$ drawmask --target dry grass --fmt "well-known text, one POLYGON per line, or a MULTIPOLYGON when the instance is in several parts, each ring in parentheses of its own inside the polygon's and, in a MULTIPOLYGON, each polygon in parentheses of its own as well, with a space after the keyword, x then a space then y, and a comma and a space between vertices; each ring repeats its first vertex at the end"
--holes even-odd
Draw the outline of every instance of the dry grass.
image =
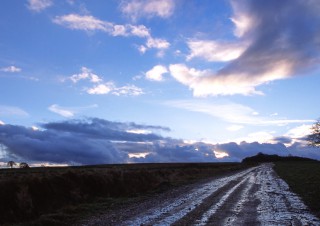
POLYGON ((228 172, 246 168, 247 166, 243 164, 233 163, 177 163, 175 164, 137 164, 115 165, 108 165, 77 167, 53 168, 9 169, 0 170, 0 224, 26 222, 37 219, 38 225, 61 225, 66 222, 71 221, 92 211, 96 211, 107 208, 115 202, 125 201, 127 197, 138 197, 143 194, 200 179, 228 172))

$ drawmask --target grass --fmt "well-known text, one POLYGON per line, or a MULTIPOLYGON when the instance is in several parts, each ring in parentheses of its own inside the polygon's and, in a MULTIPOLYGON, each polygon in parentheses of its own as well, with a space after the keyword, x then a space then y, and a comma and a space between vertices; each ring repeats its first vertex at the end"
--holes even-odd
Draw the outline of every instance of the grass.
POLYGON ((140 164, 106 165, 75 167, 51 168, 11 169, 0 169, 0 225, 11 225, 15 224, 30 225, 28 222, 33 222, 33 225, 65 225, 89 214, 96 213, 103 211, 115 205, 143 198, 150 193, 168 189, 173 186, 177 186, 197 180, 210 177, 246 168, 249 165, 237 163, 175 163, 171 164, 140 164))
POLYGON ((314 214, 320 217, 320 162, 315 162, 317 161, 312 162, 308 161, 307 162, 301 161, 303 162, 276 162, 274 168, 278 175, 287 182, 292 191, 298 194, 314 214))

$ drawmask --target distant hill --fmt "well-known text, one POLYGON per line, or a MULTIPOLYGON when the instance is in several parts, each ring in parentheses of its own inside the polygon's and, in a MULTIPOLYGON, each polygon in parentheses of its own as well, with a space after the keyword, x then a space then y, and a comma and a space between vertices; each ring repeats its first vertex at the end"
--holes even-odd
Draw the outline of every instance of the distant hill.
POLYGON ((318 161, 313 159, 301 157, 295 156, 286 156, 270 155, 262 153, 258 153, 257 155, 245 158, 242 161, 242 163, 255 163, 270 162, 289 161, 318 161))

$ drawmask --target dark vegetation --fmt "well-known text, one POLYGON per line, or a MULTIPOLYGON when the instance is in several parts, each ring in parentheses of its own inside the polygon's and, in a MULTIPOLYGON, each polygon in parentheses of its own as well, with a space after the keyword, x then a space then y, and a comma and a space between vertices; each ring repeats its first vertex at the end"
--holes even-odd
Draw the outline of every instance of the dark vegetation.
POLYGON ((318 119, 313 125, 311 129, 311 132, 307 137, 308 144, 313 147, 317 147, 320 148, 320 119, 318 119))
POLYGON ((286 181, 293 192, 297 193, 301 197, 304 202, 310 209, 310 210, 320 218, 320 161, 302 161, 298 162, 288 161, 286 162, 276 162, 274 168, 280 177, 286 181))
POLYGON ((42 167, 36 168, 6 169, 0 170, 0 225, 6 224, 11 225, 15 223, 28 222, 32 221, 37 225, 68 225, 68 221, 79 218, 79 214, 83 216, 97 207, 107 208, 117 202, 127 198, 138 197, 147 193, 167 189, 170 187, 187 183, 197 180, 235 171, 248 167, 246 164, 232 163, 178 163, 176 164, 141 164, 109 165, 53 168, 46 168, 42 167))
POLYGON ((302 161, 313 162, 317 162, 317 160, 312 159, 308 158, 293 156, 285 156, 271 155, 260 153, 258 153, 258 154, 254 156, 248 157, 242 160, 243 163, 255 163, 274 162, 298 162, 302 161))

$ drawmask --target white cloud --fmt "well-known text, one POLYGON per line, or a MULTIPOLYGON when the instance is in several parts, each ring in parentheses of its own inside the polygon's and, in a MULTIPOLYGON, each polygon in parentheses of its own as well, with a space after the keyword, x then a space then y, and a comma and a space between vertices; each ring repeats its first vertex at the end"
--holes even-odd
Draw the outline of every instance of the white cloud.
POLYGON ((157 65, 153 67, 153 68, 146 72, 146 74, 145 74, 147 79, 155 81, 163 81, 163 74, 167 73, 168 71, 166 67, 162 65, 157 65))
POLYGON ((149 29, 143 25, 133 26, 135 25, 126 25, 129 27, 130 31, 130 32, 133 36, 142 37, 140 38, 147 37, 151 37, 149 29))
POLYGON ((67 118, 75 116, 78 113, 82 111, 88 110, 89 109, 96 108, 99 106, 96 104, 86 106, 76 107, 62 107, 56 104, 54 104, 48 107, 48 109, 52 112, 56 113, 62 116, 67 118))
POLYGON ((148 38, 147 43, 146 42, 147 47, 152 48, 161 49, 165 49, 169 48, 170 44, 169 42, 163 39, 159 39, 153 38, 149 37, 151 38, 148 38))
POLYGON ((232 131, 237 131, 242 129, 244 127, 241 125, 232 125, 228 127, 227 126, 227 130, 232 131))
MULTIPOLYGON (((77 74, 75 74, 67 78, 67 79, 72 81, 73 83, 77 83, 82 80, 86 80, 90 82, 96 84, 92 86, 93 87, 83 89, 89 94, 94 95, 101 95, 110 94, 118 96, 138 96, 144 94, 144 93, 142 89, 134 85, 128 85, 120 87, 118 87, 111 81, 106 82, 99 76, 93 73, 92 70, 86 67, 82 67, 81 69, 81 73, 77 74)), ((53 110, 56 110, 57 105, 53 105, 53 110)), ((71 109, 68 109, 69 113, 75 112, 71 109)), ((65 110, 67 109, 63 109, 61 110, 65 110)))
POLYGON ((257 132, 256 132, 248 134, 246 137, 243 137, 235 139, 234 141, 239 144, 242 142, 253 143, 251 142, 266 143, 272 143, 272 142, 274 138, 273 132, 261 131, 257 132))
POLYGON ((121 11, 125 14, 129 16, 134 21, 141 17, 147 17, 149 18, 157 16, 157 17, 166 18, 170 17, 173 13, 175 5, 174 0, 130 0, 128 1, 124 1, 121 6, 121 11))
POLYGON ((22 71, 21 68, 19 68, 15 66, 7 66, 9 67, 0 68, 0 71, 14 73, 21 72, 22 71))
POLYGON ((51 0, 28 0, 28 4, 27 7, 31 10, 37 12, 39 12, 53 5, 53 1, 51 0))
POLYGON ((2 125, 6 125, 5 124, 4 122, 0 120, 0 126, 2 125))
POLYGON ((107 94, 111 92, 115 87, 113 83, 111 82, 107 82, 109 83, 99 84, 97 85, 92 88, 88 89, 87 92, 89 94, 96 94, 100 95, 103 94, 107 94))
POLYGON ((140 88, 134 85, 128 85, 120 87, 116 87, 114 83, 113 82, 109 82, 107 83, 99 84, 93 87, 94 88, 87 89, 87 93, 90 94, 95 95, 99 95, 110 94, 118 96, 138 96, 144 94, 143 90, 140 88))
POLYGON ((187 60, 191 60, 193 58, 197 57, 202 58, 208 61, 214 62, 215 61, 222 61, 222 62, 234 60, 240 56, 246 48, 246 44, 234 43, 224 43, 211 40, 192 40, 187 43, 190 50, 190 54, 187 56, 187 60))
POLYGON ((19 116, 26 117, 30 115, 25 111, 18 107, 12 106, 10 106, 0 105, 0 116, 19 116))
POLYGON ((75 113, 73 110, 62 107, 58 106, 60 105, 54 104, 50 106, 49 106, 48 110, 50 110, 50 111, 58 114, 62 116, 67 118, 72 117, 76 114, 75 113))
POLYGON ((82 15, 74 14, 70 14, 68 15, 60 16, 56 16, 53 20, 54 23, 64 26, 71 29, 78 30, 90 31, 94 31, 98 30, 107 32, 112 33, 113 29, 113 24, 111 23, 100 20, 90 15, 82 15))
POLYGON ((281 126, 289 124, 302 123, 309 123, 314 122, 314 120, 296 119, 276 119, 262 116, 253 114, 255 110, 247 106, 230 102, 212 102, 210 103, 202 101, 186 100, 180 100, 178 101, 170 101, 166 103, 166 105, 187 110, 190 111, 203 113, 223 120, 230 123, 240 124, 259 125, 261 126, 266 125, 281 125, 281 126))
POLYGON ((76 83, 81 80, 89 79, 91 83, 98 83, 102 81, 102 79, 97 75, 93 73, 91 69, 84 67, 81 68, 81 73, 77 74, 75 74, 68 78, 73 82, 76 83))
POLYGON ((170 72, 173 77, 179 82, 189 87, 193 91, 193 95, 197 97, 201 97, 223 95, 236 95, 234 94, 251 95, 256 94, 260 95, 264 94, 260 91, 256 91, 255 87, 269 82, 273 80, 286 78, 288 75, 291 67, 289 62, 285 61, 280 61, 273 64, 273 69, 271 69, 265 74, 260 74, 255 76, 251 76, 250 73, 245 72, 241 73, 229 74, 218 74, 210 70, 198 70, 194 68, 189 68, 183 64, 174 64, 169 66, 170 72))
POLYGON ((292 139, 297 139, 302 138, 310 134, 311 133, 311 129, 312 125, 304 125, 306 124, 299 126, 289 130, 285 135, 286 136, 291 138, 292 139))
POLYGON ((140 88, 134 85, 129 85, 120 87, 114 89, 112 93, 112 94, 118 96, 139 96, 143 94, 144 94, 143 90, 140 88))
POLYGON ((240 4, 237 2, 233 0, 231 2, 231 3, 234 13, 233 17, 230 18, 232 22, 233 22, 235 26, 234 33, 235 36, 240 38, 246 35, 250 30, 254 28, 254 27, 257 22, 255 22, 255 18, 252 17, 246 4, 240 4))
POLYGON ((128 37, 133 36, 147 39, 145 45, 140 46, 139 49, 140 52, 143 53, 148 49, 153 49, 151 48, 162 50, 169 48, 170 44, 169 42, 163 39, 155 38, 152 37, 148 28, 143 25, 135 25, 127 24, 123 25, 119 24, 115 24, 111 22, 105 21, 100 20, 90 15, 67 14, 69 15, 57 16, 53 19, 53 22, 62 26, 75 30, 81 30, 85 31, 90 32, 98 31, 105 32, 110 35, 115 36, 121 36, 128 37))

